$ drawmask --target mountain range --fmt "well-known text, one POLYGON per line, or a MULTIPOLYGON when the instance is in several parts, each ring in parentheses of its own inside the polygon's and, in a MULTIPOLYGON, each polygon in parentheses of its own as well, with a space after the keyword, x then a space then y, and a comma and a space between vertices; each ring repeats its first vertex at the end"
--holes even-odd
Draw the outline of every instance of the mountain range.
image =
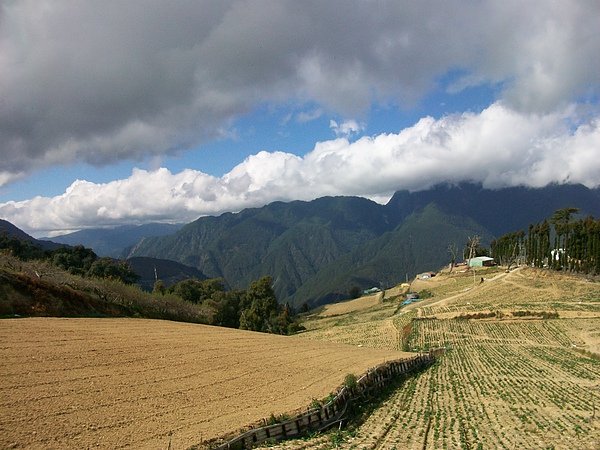
POLYGON ((449 244, 462 250, 469 236, 478 235, 485 246, 504 233, 522 229, 551 216, 558 208, 575 207, 580 209, 580 215, 600 216, 600 188, 589 189, 581 185, 550 185, 543 188, 515 187, 491 190, 476 184, 463 183, 456 185, 439 185, 427 191, 413 192, 397 191, 385 206, 361 197, 325 197, 310 201, 276 202, 263 207, 246 209, 238 213, 226 213, 216 217, 202 217, 186 225, 153 224, 86 230, 54 238, 53 242, 35 239, 5 220, 0 220, 0 232, 29 241, 45 249, 53 249, 61 245, 85 245, 101 256, 128 258, 132 267, 141 277, 142 288, 151 289, 157 275, 167 286, 187 277, 204 278, 223 278, 228 287, 244 289, 253 281, 267 275, 272 276, 278 300, 297 306, 307 303, 312 306, 348 298, 351 288, 388 287, 424 271, 436 270, 450 261, 449 244))
POLYGON ((551 185, 544 188, 515 187, 495 190, 486 189, 476 184, 463 183, 458 185, 441 185, 427 191, 416 192, 398 191, 385 206, 360 197, 326 197, 311 201, 276 202, 260 208, 253 208, 216 217, 202 217, 167 236, 142 238, 127 255, 171 259, 196 268, 209 277, 222 277, 231 288, 241 288, 264 275, 272 276, 278 300, 298 306, 308 302, 311 306, 346 298, 351 287, 390 286, 423 271, 436 269, 448 263, 450 259, 447 249, 451 243, 463 249, 468 236, 480 235, 484 244, 505 233, 526 228, 529 224, 548 218, 557 208, 578 207, 582 214, 600 215, 600 189, 589 189, 581 185, 551 185))
POLYGON ((50 241, 71 246, 80 245, 93 249, 96 254, 103 257, 122 258, 129 250, 129 248, 136 244, 141 238, 152 236, 162 236, 174 233, 181 228, 184 224, 174 224, 151 223, 140 225, 125 225, 112 228, 100 228, 86 229, 64 235, 42 238, 50 241))

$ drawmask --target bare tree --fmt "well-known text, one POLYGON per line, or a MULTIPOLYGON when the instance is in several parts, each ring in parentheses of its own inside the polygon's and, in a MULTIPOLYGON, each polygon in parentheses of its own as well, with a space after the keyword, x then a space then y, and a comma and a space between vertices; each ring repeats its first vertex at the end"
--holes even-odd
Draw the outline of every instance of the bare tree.
POLYGON ((456 244, 456 243, 453 242, 448 245, 447 250, 451 257, 450 272, 452 272, 452 271, 455 266, 459 250, 456 244))
POLYGON ((476 252, 478 247, 479 247, 481 239, 479 235, 475 235, 471 237, 468 237, 467 244, 467 250, 468 258, 469 260, 476 256, 476 252))

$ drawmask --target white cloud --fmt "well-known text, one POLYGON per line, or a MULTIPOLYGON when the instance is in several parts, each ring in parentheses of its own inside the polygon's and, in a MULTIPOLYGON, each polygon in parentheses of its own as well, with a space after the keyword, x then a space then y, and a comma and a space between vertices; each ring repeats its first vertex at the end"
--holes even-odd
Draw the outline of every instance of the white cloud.
POLYGON ((352 2, 341 0, 299 3, 295 0, 172 0, 130 0, 126 2, 75 2, 68 0, 17 0, 2 3, 0 14, 0 162, 0 185, 40 167, 75 162, 104 164, 178 152, 198 145, 228 128, 233 119, 264 103, 311 105, 349 118, 367 110, 373 102, 398 103, 406 108, 424 96, 448 71, 464 71, 465 77, 449 86, 452 91, 474 84, 496 84, 502 87, 501 98, 514 109, 545 114, 578 99, 598 96, 600 83, 600 39, 598 28, 600 1, 533 1, 424 2, 406 1, 352 2))
POLYGON ((478 114, 468 113, 436 119, 426 117, 398 133, 362 137, 353 142, 343 138, 320 142, 304 157, 282 152, 261 152, 248 158, 223 177, 218 178, 193 170, 172 173, 164 168, 152 171, 135 169, 129 178, 101 184, 77 180, 62 195, 51 198, 38 197, 25 201, 0 203, 0 216, 37 235, 53 231, 126 223, 140 223, 154 220, 179 221, 262 205, 277 200, 308 200, 327 195, 358 195, 382 200, 398 189, 422 190, 441 182, 477 181, 490 188, 518 185, 541 187, 551 182, 572 182, 594 187, 600 185, 600 116, 581 118, 576 107, 568 107, 556 113, 536 114, 515 111, 499 101, 478 114))
POLYGON ((332 119, 329 125, 331 129, 335 132, 336 136, 350 137, 363 131, 365 127, 365 125, 354 120, 353 119, 344 121, 344 122, 338 124, 338 122, 332 119))

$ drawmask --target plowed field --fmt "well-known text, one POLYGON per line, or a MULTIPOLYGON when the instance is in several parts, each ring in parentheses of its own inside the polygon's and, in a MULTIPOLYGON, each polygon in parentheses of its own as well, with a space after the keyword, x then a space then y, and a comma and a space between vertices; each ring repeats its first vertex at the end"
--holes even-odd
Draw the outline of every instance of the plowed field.
POLYGON ((0 320, 0 448, 124 448, 180 449, 236 430, 252 422, 308 406, 313 398, 323 398, 341 384, 346 373, 359 374, 383 361, 408 356, 400 352, 360 348, 293 337, 285 337, 198 325, 137 319, 37 319, 0 320))
POLYGON ((435 365, 407 380, 360 426, 350 432, 335 432, 308 440, 287 442, 271 448, 291 450, 322 450, 335 448, 369 450, 410 449, 414 450, 461 449, 532 449, 597 450, 600 446, 600 283, 556 272, 523 268, 507 273, 493 269, 478 271, 475 277, 469 274, 446 275, 413 284, 413 290, 428 289, 434 297, 396 308, 385 302, 370 309, 333 318, 312 317, 305 325, 310 331, 301 336, 306 338, 359 343, 373 347, 390 348, 395 331, 388 326, 391 322, 399 333, 412 321, 406 343, 408 348, 418 350, 445 346, 446 352, 435 365), (550 311, 558 314, 547 319, 535 314, 550 311), (501 312, 501 314, 477 318, 477 313, 501 312), (525 312, 524 319, 514 314, 520 311, 525 312))

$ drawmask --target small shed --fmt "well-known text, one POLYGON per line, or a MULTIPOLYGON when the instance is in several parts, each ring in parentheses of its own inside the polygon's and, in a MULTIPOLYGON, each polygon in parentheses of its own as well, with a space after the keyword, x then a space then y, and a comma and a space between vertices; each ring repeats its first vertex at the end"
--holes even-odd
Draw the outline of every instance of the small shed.
POLYGON ((493 258, 484 256, 479 257, 471 258, 468 262, 469 267, 487 267, 494 266, 495 262, 493 258))
POLYGON ((436 276, 435 272, 425 272, 418 275, 417 274, 417 278, 421 280, 426 280, 436 276))

